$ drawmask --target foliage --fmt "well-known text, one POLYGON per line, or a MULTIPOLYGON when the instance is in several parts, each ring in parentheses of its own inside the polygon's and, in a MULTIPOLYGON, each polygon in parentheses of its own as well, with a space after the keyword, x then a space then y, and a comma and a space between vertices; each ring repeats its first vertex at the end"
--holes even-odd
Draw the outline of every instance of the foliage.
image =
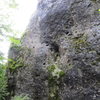
POLYGON ((17 69, 15 68, 23 67, 24 66, 24 62, 22 57, 17 58, 16 60, 12 59, 8 59, 9 61, 8 69, 9 68, 13 70, 17 69))
POLYGON ((58 79, 64 75, 65 74, 64 71, 62 71, 59 67, 58 69, 57 65, 52 65, 48 67, 48 71, 52 74, 52 76, 57 78, 58 79))
POLYGON ((20 40, 14 37, 9 37, 11 43, 15 44, 16 45, 20 45, 21 44, 20 40))
MULTIPOLYGON (((10 15, 13 9, 13 8, 17 7, 17 5, 15 1, 16 0, 0 0, 0 42, 2 45, 3 41, 7 41, 8 43, 8 39, 10 35, 15 31, 13 30, 12 29, 12 23, 11 25, 12 22, 10 20, 11 15, 10 15)), ((7 60, 4 56, 2 52, 4 51, 0 51, 0 100, 5 100, 5 97, 8 95, 7 90, 7 84, 6 69, 6 64, 5 60, 7 60)), ((14 43, 18 44, 19 43, 13 40, 14 42, 14 43)))
POLYGON ((3 64, 3 60, 4 60, 3 56, 0 56, 0 100, 5 100, 5 98, 8 94, 6 89, 7 85, 7 79, 5 75, 5 64, 3 64))
POLYGON ((14 45, 13 46, 12 44, 11 49, 14 49, 15 50, 17 54, 14 55, 16 55, 14 58, 14 56, 10 58, 9 56, 8 62, 8 66, 7 67, 11 69, 13 71, 17 69, 18 68, 28 66, 27 60, 27 56, 30 55, 31 55, 31 49, 26 47, 14 45))
MULTIPOLYGON (((16 10, 19 10, 17 9, 13 9, 18 7, 18 4, 15 2, 18 0, 0 0, 0 43, 3 44, 3 41, 5 44, 4 44, 6 48, 6 44, 7 43, 9 43, 9 42, 14 46, 19 46, 21 42, 19 41, 21 40, 17 39, 18 36, 16 35, 20 35, 16 33, 19 33, 18 30, 14 29, 14 23, 12 22, 15 22, 11 20, 13 20, 13 14, 15 14, 16 10), (5 43, 4 41, 5 41, 7 42, 5 43)), ((23 66, 23 61, 22 57, 18 57, 14 59, 10 59, 4 58, 6 57, 2 54, 3 50, 1 51, 0 52, 0 100, 5 100, 5 97, 8 95, 6 87, 7 87, 6 69, 6 65, 5 67, 6 64, 5 59, 7 62, 7 59, 9 63, 10 61, 10 65, 9 67, 14 70, 19 67, 23 66)), ((30 99, 26 96, 22 95, 18 96, 16 96, 12 97, 12 100, 28 100, 30 99)))
POLYGON ((11 97, 13 98, 10 100, 29 100, 29 98, 26 94, 26 96, 22 95, 18 96, 11 97))

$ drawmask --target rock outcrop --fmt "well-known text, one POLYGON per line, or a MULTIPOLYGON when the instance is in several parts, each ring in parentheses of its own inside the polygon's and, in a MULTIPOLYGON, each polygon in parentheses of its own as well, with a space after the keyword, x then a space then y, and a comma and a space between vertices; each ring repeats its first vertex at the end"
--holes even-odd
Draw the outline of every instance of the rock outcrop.
POLYGON ((8 73, 8 82, 10 95, 29 94, 30 100, 100 100, 100 11, 99 13, 100 5, 100 0, 40 0, 35 14, 32 18, 28 27, 23 37, 22 38, 22 42, 21 46, 14 46, 10 48, 9 58, 14 60, 15 62, 10 61, 9 64, 10 67, 8 73))

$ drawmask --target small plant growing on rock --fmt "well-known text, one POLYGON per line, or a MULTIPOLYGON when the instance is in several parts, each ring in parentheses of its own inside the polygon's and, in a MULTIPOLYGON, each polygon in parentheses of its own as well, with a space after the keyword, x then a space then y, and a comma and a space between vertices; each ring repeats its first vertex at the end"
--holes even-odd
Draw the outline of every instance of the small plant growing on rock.
POLYGON ((52 74, 52 76, 57 78, 58 80, 60 78, 65 74, 64 71, 62 71, 59 67, 58 69, 57 65, 52 65, 48 67, 48 71, 52 74))
POLYGON ((12 69, 13 70, 17 69, 18 68, 23 67, 27 64, 25 64, 26 58, 29 56, 27 55, 31 55, 31 49, 26 47, 16 46, 15 45, 10 48, 14 50, 13 51, 17 52, 18 53, 13 55, 16 57, 9 58, 8 61, 8 68, 12 69))
POLYGON ((80 36, 82 37, 73 38, 72 41, 73 47, 77 52, 81 52, 81 50, 82 50, 89 46, 90 45, 88 41, 87 40, 87 36, 80 36))
POLYGON ((58 92, 59 91, 60 79, 65 75, 64 71, 57 67, 59 66, 56 65, 52 65, 48 67, 49 77, 48 81, 49 87, 49 91, 50 95, 49 96, 49 100, 60 100, 60 98, 58 92))
POLYGON ((16 61, 12 59, 9 59, 9 63, 8 68, 13 69, 11 70, 16 70, 14 69, 22 67, 24 66, 24 62, 21 56, 20 58, 16 59, 16 61))

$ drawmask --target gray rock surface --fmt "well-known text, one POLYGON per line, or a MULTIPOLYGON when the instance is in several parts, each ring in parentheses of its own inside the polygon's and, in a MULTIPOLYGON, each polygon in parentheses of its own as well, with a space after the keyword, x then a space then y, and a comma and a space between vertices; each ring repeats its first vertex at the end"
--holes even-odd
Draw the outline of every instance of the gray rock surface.
MULTIPOLYGON (((9 68, 8 75, 8 82, 10 94, 11 95, 28 94, 31 99, 29 100, 100 100, 100 12, 97 10, 100 9, 100 0, 40 0, 36 13, 32 18, 28 27, 22 39, 22 45, 18 47, 14 46, 10 48, 9 58, 18 62, 14 66, 18 63, 17 68, 13 69, 9 68), (22 64, 18 64, 19 62, 20 60, 22 64), (58 71, 58 73, 55 72, 58 71)), ((12 63, 9 62, 10 67, 12 63)))

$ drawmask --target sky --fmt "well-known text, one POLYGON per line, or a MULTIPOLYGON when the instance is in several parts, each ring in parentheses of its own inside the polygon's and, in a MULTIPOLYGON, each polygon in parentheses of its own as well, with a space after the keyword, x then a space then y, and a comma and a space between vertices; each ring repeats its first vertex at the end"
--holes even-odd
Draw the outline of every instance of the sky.
MULTIPOLYGON (((12 28, 14 29, 12 30, 17 30, 19 32, 23 33, 25 30, 28 24, 31 17, 34 13, 35 11, 37 6, 38 0, 16 0, 18 4, 18 8, 13 11, 12 14, 11 21, 14 23, 12 28)), ((5 58, 6 57, 8 56, 8 52, 10 45, 11 44, 7 41, 5 40, 1 43, 0 44, 0 49, 4 54, 5 58)), ((20 35, 19 36, 20 38, 20 35)))
POLYGON ((13 19, 15 22, 15 24, 14 28, 20 31, 24 31, 26 27, 29 22, 29 20, 31 16, 35 11, 37 6, 37 0, 17 0, 19 7, 18 8, 20 9, 16 10, 16 13, 14 13, 13 19))

